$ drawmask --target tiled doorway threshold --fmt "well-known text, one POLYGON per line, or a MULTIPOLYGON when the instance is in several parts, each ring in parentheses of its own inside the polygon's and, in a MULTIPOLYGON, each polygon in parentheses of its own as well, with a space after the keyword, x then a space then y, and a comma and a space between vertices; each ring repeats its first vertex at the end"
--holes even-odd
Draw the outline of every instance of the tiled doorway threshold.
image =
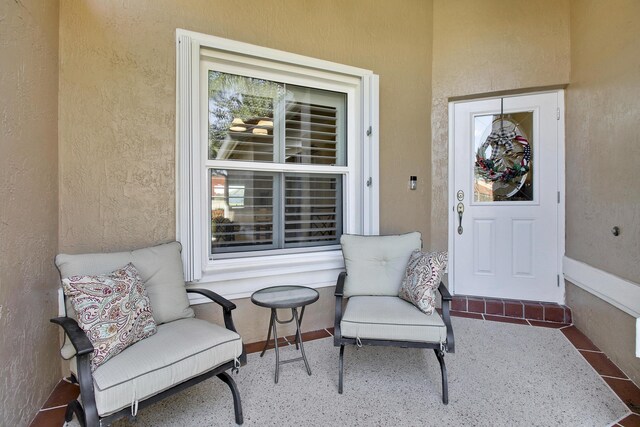
MULTIPOLYGON (((472 318, 482 320, 515 323, 537 327, 547 327, 559 329, 576 349, 626 405, 633 413, 620 420, 615 426, 629 427, 640 426, 640 388, 632 381, 601 351, 583 334, 576 327, 569 323, 512 317, 501 315, 459 310, 452 310, 452 316, 472 318)), ((47 400, 30 425, 30 427, 60 427, 64 425, 64 416, 67 403, 77 398, 79 391, 79 387, 63 378, 56 386, 47 400)), ((333 328, 302 333, 303 340, 307 341, 329 337, 333 335, 333 328)), ((245 344, 246 353, 253 353, 260 352, 264 346, 264 341, 245 344)), ((295 345, 295 336, 279 337, 279 346, 295 345)), ((472 303, 472 308, 480 309, 479 303, 472 303)), ((456 295, 454 301, 462 298, 456 295)), ((476 297, 469 297, 477 301, 476 297)), ((549 313, 555 312, 551 309, 549 313)))
POLYGON ((494 319, 491 317, 504 317, 503 321, 507 321, 511 323, 530 324, 534 326, 547 326, 551 327, 567 325, 572 323, 571 311, 569 307, 563 305, 533 301, 502 299, 460 295, 455 295, 450 308, 454 314, 461 317, 478 318, 483 318, 486 320, 496 320, 500 321, 502 319, 494 319), (548 326, 547 323, 553 323, 548 326))

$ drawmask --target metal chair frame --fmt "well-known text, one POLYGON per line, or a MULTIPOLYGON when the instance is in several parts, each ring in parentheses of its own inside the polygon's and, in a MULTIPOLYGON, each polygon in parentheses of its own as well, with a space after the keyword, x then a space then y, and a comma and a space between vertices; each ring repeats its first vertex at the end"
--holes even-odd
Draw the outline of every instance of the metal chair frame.
MULTIPOLYGON (((77 379, 74 375, 71 379, 79 385, 82 404, 77 400, 71 401, 66 407, 65 419, 69 423, 75 413, 81 426, 86 427, 108 426, 113 422, 124 417, 131 417, 130 409, 126 408, 104 417, 99 416, 95 400, 93 378, 90 366, 90 357, 94 350, 93 346, 85 333, 80 327, 75 319, 68 317, 51 318, 51 322, 60 325, 64 330, 76 350, 77 370, 77 379)), ((242 405, 238 389, 234 379, 225 371, 237 369, 234 361, 229 361, 195 377, 177 384, 166 390, 139 402, 138 407, 140 409, 147 407, 163 399, 212 377, 216 376, 228 385, 233 396, 235 420, 238 425, 243 423, 242 405)), ((236 305, 219 295, 207 289, 186 288, 186 292, 201 294, 222 307, 224 322, 226 328, 237 333, 233 320, 231 311, 235 309, 236 305)), ((246 354, 244 348, 239 358, 241 367, 246 364, 246 354)))
POLYGON ((390 346, 406 348, 428 348, 433 349, 440 365, 442 377, 442 389, 443 403, 448 405, 448 387, 447 372, 444 357, 445 353, 455 353, 454 335, 450 315, 450 305, 452 297, 445 285, 441 282, 439 285, 438 290, 442 298, 442 306, 441 315, 447 330, 447 336, 446 341, 442 344, 438 342, 423 342, 392 340, 364 339, 359 339, 348 337, 342 337, 340 324, 343 314, 344 283, 347 276, 347 272, 341 272, 338 278, 334 295, 335 295, 334 346, 340 347, 339 364, 339 382, 338 393, 343 394, 344 346, 349 345, 390 346))

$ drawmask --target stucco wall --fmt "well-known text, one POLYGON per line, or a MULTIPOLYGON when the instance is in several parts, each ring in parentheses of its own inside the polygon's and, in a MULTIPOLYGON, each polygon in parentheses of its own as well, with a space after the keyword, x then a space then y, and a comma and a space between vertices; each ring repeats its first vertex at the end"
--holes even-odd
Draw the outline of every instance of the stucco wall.
MULTIPOLYGON (((60 16, 60 250, 72 253, 141 247, 175 239, 175 28, 181 28, 372 70, 380 76, 380 119, 381 233, 391 233, 418 230, 429 236, 430 188, 430 136, 431 2, 420 0, 393 2, 378 0, 325 1, 297 0, 239 2, 234 0, 144 1, 121 2, 97 0, 79 2, 62 0, 60 16), (409 175, 418 175, 418 191, 408 191, 409 175)), ((251 320, 238 323, 246 341, 266 333, 266 325, 251 320)), ((305 321, 305 330, 332 326, 331 316, 309 316, 305 321)), ((237 317, 251 319, 261 316, 251 304, 239 304, 237 317)))
POLYGON ((569 281, 565 281, 567 300, 566 304, 572 309, 572 319, 574 324, 586 335, 630 378, 637 384, 640 384, 640 359, 635 357, 636 318, 614 307, 605 301, 578 287, 569 281))
POLYGON ((440 249, 447 249, 448 211, 448 98, 490 93, 565 84, 569 81, 569 0, 479 0, 434 0, 433 12, 432 133, 432 172, 431 246, 440 249))
MULTIPOLYGON (((640 285, 640 188, 637 173, 640 148, 637 126, 640 115, 640 21, 640 3, 634 0, 618 0, 606 2, 580 0, 571 2, 571 83, 567 91, 566 142, 566 216, 566 252, 567 256, 640 285), (612 226, 620 226, 621 234, 616 238, 611 232, 612 226)), ((634 318, 571 283, 566 289, 567 301, 574 314, 574 323, 594 341, 629 376, 638 384, 640 380, 640 359, 635 357, 636 330, 634 318)))
POLYGON ((431 2, 420 0, 389 2, 380 0, 328 1, 295 0, 238 2, 234 0, 144 1, 119 2, 98 0, 78 2, 62 0, 60 17, 60 156, 61 192, 60 245, 62 251, 75 252, 131 248, 172 239, 175 233, 175 28, 182 28, 373 70, 380 75, 381 101, 381 232, 386 233, 417 230, 429 235, 430 91, 431 2), (418 175, 420 191, 407 190, 409 175, 418 175))
POLYGON ((567 193, 566 254, 570 257, 634 282, 640 283, 640 182, 638 175, 638 162, 640 158, 640 139, 638 131, 638 119, 640 115, 640 26, 640 2, 633 0, 616 0, 611 2, 581 1, 572 2, 571 17, 571 83, 567 92, 566 139, 566 179, 567 193), (620 227, 620 236, 614 237, 610 230, 616 225, 620 227))
POLYGON ((27 425, 46 398, 60 375, 59 356, 57 352, 58 332, 47 320, 57 314, 57 273, 52 263, 57 247, 57 209, 58 205, 57 168, 58 24, 58 1, 24 0, 20 1, 4 0, 0 2, 0 305, 0 426, 20 426, 27 425))

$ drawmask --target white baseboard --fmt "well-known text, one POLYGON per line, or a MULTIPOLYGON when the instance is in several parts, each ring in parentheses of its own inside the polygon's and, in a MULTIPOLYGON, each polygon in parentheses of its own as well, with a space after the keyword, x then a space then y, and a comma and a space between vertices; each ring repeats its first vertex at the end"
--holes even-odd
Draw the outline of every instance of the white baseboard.
POLYGON ((636 357, 640 358, 640 284, 629 281, 584 263, 565 256, 563 264, 563 271, 565 278, 577 286, 602 299, 615 307, 636 318, 636 357))

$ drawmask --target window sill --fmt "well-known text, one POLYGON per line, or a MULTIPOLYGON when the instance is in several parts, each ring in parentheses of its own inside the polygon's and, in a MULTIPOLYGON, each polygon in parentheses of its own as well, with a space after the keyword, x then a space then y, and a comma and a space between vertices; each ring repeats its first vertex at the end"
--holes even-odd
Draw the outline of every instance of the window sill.
MULTIPOLYGON (((221 259, 212 261, 209 268, 203 273, 202 279, 196 282, 189 283, 188 287, 209 289, 229 299, 234 299, 250 297, 253 292, 266 287, 286 284, 307 286, 313 288, 321 288, 335 285, 339 273, 344 270, 344 261, 340 250, 280 255, 249 258, 221 259)), ((207 298, 194 294, 188 294, 192 305, 210 302, 207 298)))

